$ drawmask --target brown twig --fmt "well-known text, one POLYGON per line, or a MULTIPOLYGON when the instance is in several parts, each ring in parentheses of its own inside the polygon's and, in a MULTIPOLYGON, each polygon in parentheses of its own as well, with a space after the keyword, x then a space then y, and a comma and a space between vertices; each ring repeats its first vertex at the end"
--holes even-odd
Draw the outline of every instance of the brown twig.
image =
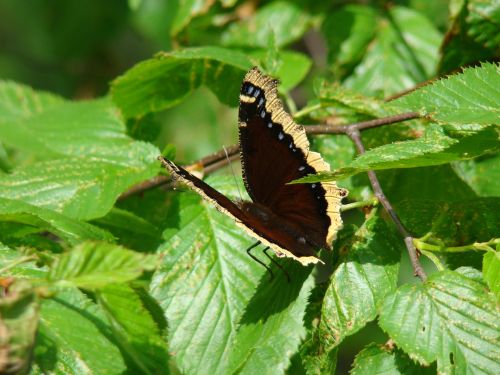
POLYGON ((310 125, 305 127, 307 134, 346 134, 349 129, 354 129, 361 130, 378 127, 384 125, 397 123, 420 117, 419 113, 415 112, 408 112, 400 114, 377 119, 344 125, 310 125))
MULTIPOLYGON (((411 119, 418 118, 419 114, 415 112, 409 112, 372 120, 365 121, 344 125, 337 126, 333 125, 310 125, 305 127, 306 134, 346 134, 348 129, 356 129, 361 130, 378 127, 384 125, 402 122, 411 119)), ((187 168, 191 167, 200 166, 204 171, 207 174, 225 166, 228 164, 225 151, 222 148, 221 150, 202 158, 190 164, 187 168)), ((125 192, 119 198, 120 200, 128 197, 157 187, 167 183, 170 177, 164 176, 158 176, 135 185, 125 192)), ((240 146, 236 144, 226 147, 226 150, 230 160, 232 161, 234 156, 238 154, 240 146)))
MULTIPOLYGON (((409 112, 383 118, 344 125, 337 126, 325 125, 313 125, 305 127, 307 134, 346 134, 354 143, 357 149, 360 154, 364 153, 365 149, 361 139, 361 130, 378 127, 384 125, 396 123, 420 117, 419 113, 413 112, 409 112)), ((413 243, 413 239, 400 220, 384 193, 374 171, 368 171, 367 173, 375 195, 389 215, 392 220, 403 237, 415 274, 424 282, 427 277, 419 261, 417 251, 413 243)), ((207 174, 226 165, 230 162, 236 159, 239 151, 239 145, 232 145, 196 161, 186 168, 192 167, 201 166, 207 174)), ((158 186, 168 182, 169 178, 165 176, 159 176, 155 178, 136 185, 121 195, 120 199, 158 186)))
MULTIPOLYGON (((417 251, 413 243, 413 238, 402 224, 397 214, 383 192, 380 184, 375 172, 370 170, 367 173, 375 195, 390 217, 403 237, 415 274, 423 281, 425 281, 427 277, 419 261, 417 251)), ((364 154, 365 149, 361 139, 360 129, 354 128, 346 130, 346 135, 354 142, 359 154, 364 154)))

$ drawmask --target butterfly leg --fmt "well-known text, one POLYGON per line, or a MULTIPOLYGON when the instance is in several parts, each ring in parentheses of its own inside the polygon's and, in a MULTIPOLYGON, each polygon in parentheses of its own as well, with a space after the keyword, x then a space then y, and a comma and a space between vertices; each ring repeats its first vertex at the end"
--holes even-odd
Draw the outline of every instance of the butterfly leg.
MULTIPOLYGON (((270 268, 264 263, 253 255, 251 254, 251 250, 257 246, 261 244, 260 240, 249 247, 246 251, 249 256, 255 261, 263 266, 268 271, 270 275, 270 279, 272 280, 274 275, 273 274, 270 268)), ((266 255, 267 257, 267 252, 266 255)))
POLYGON ((287 280, 289 284, 291 280, 290 276, 286 270, 276 261, 267 253, 267 250, 269 250, 269 247, 266 247, 263 251, 265 255, 269 258, 271 262, 277 266, 285 275, 287 279, 287 280))

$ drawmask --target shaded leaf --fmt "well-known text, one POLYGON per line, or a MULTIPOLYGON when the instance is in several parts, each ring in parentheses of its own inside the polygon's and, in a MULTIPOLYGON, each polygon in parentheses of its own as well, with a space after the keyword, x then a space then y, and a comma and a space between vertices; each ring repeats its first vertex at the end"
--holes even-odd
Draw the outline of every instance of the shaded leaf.
POLYGON ((151 255, 144 255, 124 248, 116 245, 104 243, 84 243, 61 255, 54 265, 52 266, 48 276, 50 280, 56 282, 56 285, 67 286, 74 286, 89 289, 98 289, 110 284, 124 282, 132 280, 138 277, 146 270, 153 270, 156 266, 158 262, 158 257, 151 255))
POLYGON ((32 370, 36 375, 51 372, 69 374, 86 374, 90 373, 109 374, 122 374, 125 370, 125 365, 119 350, 110 339, 111 333, 106 323, 106 318, 100 309, 82 293, 76 289, 68 289, 53 298, 44 300, 41 306, 40 315, 40 326, 37 338, 37 346, 35 352, 35 364, 32 370))
POLYGON ((370 41, 375 37, 377 30, 377 16, 376 12, 372 7, 354 4, 344 6, 340 9, 329 14, 323 22, 321 30, 326 40, 328 47, 328 60, 331 68, 341 77, 351 68, 361 60, 369 45, 370 41))
POLYGON ((458 162, 453 164, 453 168, 462 179, 466 181, 471 188, 480 196, 500 196, 500 154, 488 156, 474 160, 458 162))
POLYGON ((459 246, 488 241, 497 236, 500 225, 500 198, 486 198, 463 200, 457 202, 449 201, 437 201, 410 199, 397 203, 396 208, 403 223, 417 238, 432 232, 434 238, 440 239, 446 246, 459 246))
POLYGON ((400 253, 398 246, 401 240, 397 238, 384 221, 376 216, 371 216, 346 245, 342 244, 341 253, 347 253, 346 259, 342 261, 333 274, 323 302, 321 322, 320 328, 323 332, 323 337, 328 336, 334 346, 338 345, 347 336, 351 335, 359 330, 376 317, 378 308, 386 295, 396 289, 398 277, 400 253))
MULTIPOLYGON (((191 192, 174 193, 164 232, 165 243, 160 247, 163 258, 163 265, 155 272, 150 286, 151 294, 161 306, 169 323, 169 349, 179 369, 186 373, 227 373, 227 354, 231 347, 238 323, 248 302, 253 294, 258 278, 266 271, 261 266, 248 257, 245 251, 252 243, 247 235, 237 228, 232 220, 217 211, 206 202, 200 203, 200 196, 191 192)), ((214 178, 207 181, 216 189, 223 192, 234 191, 234 181, 230 178, 214 178)))
POLYGON ((467 22, 469 27, 468 32, 475 41, 489 48, 498 50, 500 43, 500 36, 498 32, 500 28, 500 2, 496 1, 470 0, 467 2, 469 13, 467 18, 467 22))
POLYGON ((500 112, 500 66, 496 64, 484 63, 479 67, 464 69, 463 73, 450 76, 423 87, 391 103, 395 105, 417 111, 422 115, 428 116, 434 120, 449 123, 466 124, 470 123, 487 125, 492 124, 499 124, 500 112))
POLYGON ((94 221, 98 225, 107 229, 115 236, 119 239, 120 244, 132 249, 142 251, 151 251, 157 248, 161 241, 161 230, 146 220, 128 211, 115 207, 114 206, 107 215, 94 221))
POLYGON ((203 84, 210 88, 217 96, 221 102, 233 106, 238 104, 240 85, 245 73, 252 66, 246 56, 239 52, 218 47, 202 47, 157 54, 154 58, 143 61, 135 66, 113 82, 111 91, 113 100, 127 117, 133 117, 142 116, 148 113, 162 110, 177 104, 196 88, 203 84))
POLYGON ((397 345, 412 357, 425 365, 437 360, 438 372, 459 374, 474 373, 489 373, 494 374, 500 372, 500 343, 498 333, 500 329, 500 315, 493 295, 485 292, 483 285, 454 271, 442 271, 431 275, 425 283, 416 285, 404 285, 387 298, 381 310, 379 324, 387 332, 397 345))
POLYGON ((138 294, 128 286, 115 284, 106 286, 98 292, 98 300, 100 305, 108 317, 109 322, 117 340, 119 346, 128 354, 138 369, 145 374, 169 374, 169 369, 168 364, 169 358, 166 345, 166 340, 162 337, 158 328, 148 311, 144 306, 138 294))
POLYGON ((392 350, 388 348, 374 344, 370 344, 360 352, 358 354, 355 359, 350 375, 393 374, 409 375, 426 374, 435 374, 436 372, 435 368, 424 368, 417 365, 407 356, 399 350, 392 350))
POLYGON ((307 30, 311 26, 312 20, 311 16, 304 11, 301 7, 292 3, 283 1, 276 1, 260 7, 252 17, 230 25, 228 29, 222 36, 222 43, 227 46, 243 46, 267 48, 273 39, 277 46, 281 47, 290 43, 300 38, 307 30))
POLYGON ((287 283, 284 276, 280 275, 269 282, 267 274, 264 276, 255 294, 249 303, 239 325, 234 344, 228 355, 230 372, 242 374, 282 374, 289 365, 291 355, 299 348, 299 344, 305 336, 306 332, 303 320, 309 294, 313 286, 313 276, 308 277, 311 271, 311 267, 305 267, 289 259, 286 269, 291 276, 291 282, 287 283))
POLYGON ((469 0, 465 1, 457 1, 450 4, 450 18, 449 27, 442 44, 441 49, 441 60, 439 66, 439 70, 440 74, 453 72, 454 70, 464 66, 477 64, 481 62, 495 59, 498 55, 498 43, 494 40, 498 40, 499 8, 500 4, 496 1, 469 0))
POLYGON ((426 80, 434 75, 435 68, 437 61, 438 49, 441 38, 439 33, 428 19, 416 11, 404 7, 394 6, 379 18, 376 36, 369 46, 364 58, 356 67, 353 74, 345 80, 345 85, 364 94, 376 94, 380 96, 387 96, 413 87, 418 83, 426 80))

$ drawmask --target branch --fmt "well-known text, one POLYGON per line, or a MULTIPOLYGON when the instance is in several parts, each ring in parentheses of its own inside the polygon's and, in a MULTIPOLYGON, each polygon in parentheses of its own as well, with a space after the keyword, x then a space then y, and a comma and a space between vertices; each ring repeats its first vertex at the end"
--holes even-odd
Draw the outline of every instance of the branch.
MULTIPOLYGON (((374 171, 368 171, 367 173, 371 184, 375 194, 403 237, 415 274, 423 281, 425 281, 427 277, 419 261, 417 251, 413 242, 413 238, 402 224, 398 216, 382 190, 381 186, 374 171)), ((347 129, 346 133, 354 143, 359 153, 362 154, 366 151, 361 139, 361 135, 359 129, 355 128, 347 129)))
MULTIPOLYGON (((409 112, 383 118, 344 125, 337 126, 325 125, 317 125, 305 126, 306 134, 346 134, 354 143, 360 155, 365 152, 364 146, 361 139, 360 131, 367 129, 417 118, 421 116, 416 112, 409 112)), ((377 177, 374 171, 368 171, 367 173, 375 195, 389 215, 392 220, 403 237, 415 274, 424 282, 427 277, 422 267, 419 262, 417 250, 415 247, 413 238, 406 229, 401 222, 395 211, 383 192, 377 177)), ((239 152, 239 145, 233 145, 221 150, 198 160, 186 167, 187 170, 202 167, 206 173, 210 173, 226 165, 230 162, 236 159, 239 152)), ((123 199, 133 194, 146 191, 147 190, 165 184, 170 181, 170 177, 162 176, 158 176, 135 186, 122 194, 118 199, 123 199)))

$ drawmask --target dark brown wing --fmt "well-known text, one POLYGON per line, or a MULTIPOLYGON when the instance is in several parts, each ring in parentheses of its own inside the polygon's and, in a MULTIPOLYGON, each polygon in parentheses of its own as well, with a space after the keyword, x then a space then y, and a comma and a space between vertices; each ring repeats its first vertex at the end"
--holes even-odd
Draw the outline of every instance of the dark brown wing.
POLYGON ((309 241, 320 247, 328 247, 341 226, 341 220, 339 212, 341 198, 345 195, 345 191, 338 189, 334 182, 310 184, 286 185, 292 180, 321 171, 328 171, 329 167, 318 153, 309 151, 309 144, 304 129, 295 123, 289 114, 285 112, 277 93, 276 82, 253 68, 246 76, 242 85, 240 96, 239 123, 242 166, 247 190, 253 201, 270 208, 275 214, 302 229, 309 241))
POLYGON ((204 199, 210 202, 216 208, 223 213, 233 218, 236 224, 244 229, 255 238, 271 248, 278 254, 282 254, 295 259, 304 265, 319 262, 315 255, 315 250, 311 244, 305 240, 301 232, 287 222, 277 217, 267 208, 251 202, 243 202, 238 205, 200 179, 168 160, 161 157, 159 159, 172 175, 179 179, 196 192, 204 199))

